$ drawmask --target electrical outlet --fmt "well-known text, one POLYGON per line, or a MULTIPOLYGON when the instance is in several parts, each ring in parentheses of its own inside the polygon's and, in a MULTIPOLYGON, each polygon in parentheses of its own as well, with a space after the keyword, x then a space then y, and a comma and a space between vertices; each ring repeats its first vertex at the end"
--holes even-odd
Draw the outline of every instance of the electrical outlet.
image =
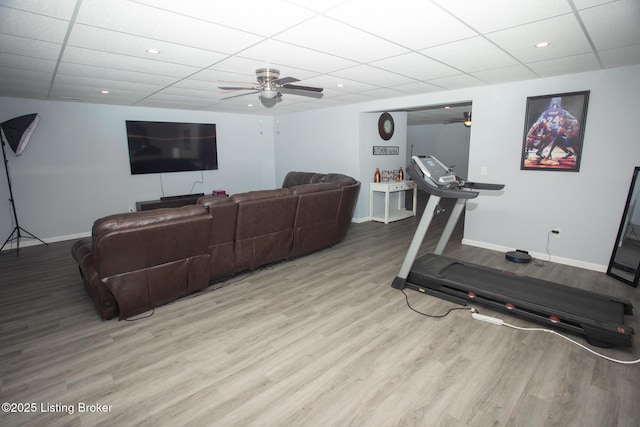
POLYGON ((551 231, 552 236, 557 237, 555 238, 560 238, 561 233, 561 229, 559 228, 553 228, 551 231))

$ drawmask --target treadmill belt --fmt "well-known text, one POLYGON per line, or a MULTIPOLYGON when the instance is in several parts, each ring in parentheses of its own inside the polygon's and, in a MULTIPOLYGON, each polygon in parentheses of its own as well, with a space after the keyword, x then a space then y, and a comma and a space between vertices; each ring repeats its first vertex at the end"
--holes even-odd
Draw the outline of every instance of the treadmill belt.
POLYGON ((496 272, 463 264, 452 264, 442 272, 448 280, 463 281, 468 285, 486 291, 501 294, 513 299, 526 301, 532 304, 536 304, 560 311, 604 322, 618 323, 624 316, 622 305, 600 297, 594 297, 593 293, 538 279, 516 275, 500 271, 496 272))
MULTIPOLYGON (((517 306, 520 301, 540 306, 547 310, 567 313, 605 323, 622 323, 624 318, 624 306, 618 302, 612 301, 606 296, 560 284, 476 265, 468 263, 462 263, 447 258, 430 254, 416 261, 412 273, 418 276, 426 277, 431 276, 435 281, 439 278, 456 283, 456 289, 466 292, 470 292, 489 297, 496 296, 505 303, 510 302, 517 306), (433 260, 433 265, 429 266, 429 260, 433 260)), ((441 286, 452 286, 442 282, 441 286)))

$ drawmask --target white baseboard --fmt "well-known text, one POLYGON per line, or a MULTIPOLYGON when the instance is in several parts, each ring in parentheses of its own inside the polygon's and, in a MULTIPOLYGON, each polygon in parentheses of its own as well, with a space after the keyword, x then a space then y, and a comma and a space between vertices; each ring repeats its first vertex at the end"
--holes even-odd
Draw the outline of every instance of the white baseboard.
POLYGON ((352 218, 352 222, 357 223, 362 223, 366 222, 371 221, 371 217, 355 218, 356 217, 352 218))
MULTIPOLYGON (((581 268, 605 273, 607 270, 607 266, 582 261, 573 259, 556 256, 552 255, 550 260, 548 253, 538 253, 529 251, 528 253, 534 258, 542 260, 581 268)), ((472 240, 463 238, 462 243, 466 245, 488 249, 506 253, 506 252, 515 250, 512 248, 472 240)))

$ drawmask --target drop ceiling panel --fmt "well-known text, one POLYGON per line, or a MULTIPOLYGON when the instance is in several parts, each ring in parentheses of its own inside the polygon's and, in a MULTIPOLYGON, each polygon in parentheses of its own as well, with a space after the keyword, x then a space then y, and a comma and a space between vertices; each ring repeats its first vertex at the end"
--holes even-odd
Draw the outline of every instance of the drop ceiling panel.
POLYGON ((587 29, 596 48, 601 49, 615 48, 640 43, 640 1, 636 0, 622 0, 615 2, 609 3, 581 11, 580 15, 587 29), (613 27, 616 31, 611 31, 613 27))
POLYGON ((117 81, 133 83, 149 84, 164 87, 172 84, 177 81, 178 77, 167 76, 155 74, 150 74, 146 72, 124 70, 111 68, 74 63, 63 62, 59 64, 58 74, 74 77, 92 78, 99 82, 103 83, 104 90, 104 84, 108 85, 110 81, 117 81))
POLYGON ((137 3, 123 0, 112 0, 108 1, 95 1, 83 3, 76 22, 111 30, 192 47, 226 53, 236 52, 261 40, 259 36, 240 31, 216 24, 174 13, 137 3))
POLYGON ((569 74, 584 71, 596 70, 600 68, 598 61, 595 55, 591 53, 586 53, 588 54, 577 55, 552 59, 528 64, 529 66, 538 76, 552 76, 560 74, 569 74))
POLYGON ((270 0, 268 4, 249 0, 217 1, 186 1, 164 0, 141 0, 137 2, 190 17, 268 37, 272 36, 314 16, 313 12, 291 2, 282 0, 270 0))
POLYGON ((640 58, 640 44, 635 44, 630 46, 619 48, 600 51, 599 56, 602 62, 605 67, 617 67, 633 65, 638 63, 640 58))
POLYGON ((581 54, 592 51, 591 47, 579 24, 578 20, 572 15, 564 15, 557 17, 493 33, 486 35, 490 40, 500 46, 517 59, 525 63, 581 54), (535 43, 546 41, 551 43, 547 48, 535 48, 535 43))
POLYGON ((406 48, 400 46, 329 18, 319 16, 275 36, 276 39, 292 44, 324 52, 330 51, 335 55, 360 62, 368 62, 409 52, 406 48))
MULTIPOLYGON (((459 74, 461 71, 419 53, 412 52, 404 55, 401 55, 372 63, 373 66, 392 72, 406 76, 412 79, 421 80, 428 80, 441 77, 459 74)), ((387 82, 388 85, 393 86, 397 84, 408 83, 408 81, 403 82, 387 82)))
POLYGON ((478 79, 470 75, 464 74, 460 74, 460 75, 445 77, 437 79, 433 79, 428 82, 444 89, 451 90, 469 87, 481 86, 485 83, 478 79))
POLYGON ((406 94, 425 93, 433 92, 437 91, 442 90, 441 88, 425 82, 413 82, 411 83, 398 85, 391 88, 397 90, 406 94))
POLYGON ((521 65, 516 65, 514 66, 481 71, 471 73, 471 74, 484 82, 491 84, 496 84, 515 81, 527 80, 536 78, 536 74, 528 67, 521 65))
POLYGON ((417 50, 458 40, 477 35, 474 31, 466 25, 441 9, 427 1, 403 0, 398 0, 391 2, 383 0, 354 0, 345 3, 325 14, 340 21, 404 46, 410 49, 417 50))
MULTIPOLYGON (((20 0, 0 0, 0 6, 7 6, 5 7, 30 12, 34 12, 38 14, 63 19, 69 19, 72 15, 77 2, 77 0, 68 0, 40 1, 34 0, 30 1, 20 0)), ((4 10, 0 9, 0 14, 4 14, 4 10)))
POLYGON ((8 35, 3 35, 0 39, 0 52, 39 58, 52 60, 56 60, 59 56, 62 45, 45 41, 26 38, 8 35))
POLYGON ((0 6, 0 33, 5 34, 29 38, 37 40, 59 43, 63 42, 67 29, 68 23, 67 21, 38 14, 0 6))
POLYGON ((263 64, 271 62, 278 64, 286 64, 292 67, 327 73, 356 65, 354 61, 340 57, 336 55, 329 54, 275 40, 267 40, 245 50, 239 54, 241 57, 258 61, 263 64))
POLYGON ((55 68, 56 62, 52 60, 31 57, 4 53, 0 53, 0 63, 4 67, 20 70, 28 70, 45 72, 49 73, 53 73, 55 68))
POLYGON ((455 0, 433 0, 443 8, 459 18, 476 30, 482 33, 492 32, 547 19, 559 15, 572 13, 568 2, 555 0, 491 0, 477 1, 455 0))
POLYGON ((197 67, 207 67, 227 57, 225 54, 146 38, 78 24, 74 26, 68 41, 68 46, 83 48, 133 57, 141 58, 153 61, 172 63, 197 67), (159 50, 161 54, 153 54, 146 51, 151 48, 159 50))
POLYGON ((402 74, 402 72, 411 70, 398 70, 400 73, 391 72, 376 66, 361 65, 334 72, 332 75, 352 80, 365 82, 371 85, 381 87, 394 86, 414 82, 415 80, 408 76, 402 74))
POLYGON ((125 70, 151 74, 178 77, 185 77, 198 71, 198 68, 184 65, 163 62, 99 51, 83 48, 68 46, 64 53, 63 62, 88 65, 96 67, 101 67, 119 70, 125 70))
POLYGON ((377 86, 353 80, 332 74, 325 74, 302 80, 300 84, 324 88, 325 97, 331 90, 338 92, 339 94, 350 93, 356 93, 377 88, 377 86))
POLYGON ((430 48, 419 52, 442 63, 445 63, 465 72, 473 72, 510 66, 518 64, 517 60, 499 48, 483 37, 472 38, 450 43, 446 45, 430 48))
MULTIPOLYGON (((109 85, 107 88, 103 87, 104 80, 85 77, 74 76, 59 74, 56 78, 52 87, 52 94, 58 94, 62 88, 66 89, 75 87, 79 91, 85 91, 92 94, 99 94, 102 89, 110 90, 111 96, 118 91, 129 91, 137 93, 137 96, 146 96, 163 89, 162 86, 140 83, 135 83, 127 81, 109 81, 109 85)), ((77 93, 73 95, 77 96, 77 93)), ((106 95, 104 98, 108 98, 106 95)))

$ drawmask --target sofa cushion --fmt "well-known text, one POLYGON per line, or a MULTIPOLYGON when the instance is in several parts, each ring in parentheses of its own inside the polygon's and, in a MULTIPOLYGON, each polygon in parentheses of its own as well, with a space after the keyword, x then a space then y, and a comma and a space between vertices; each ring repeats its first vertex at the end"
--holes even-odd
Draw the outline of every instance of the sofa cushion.
POLYGON ((298 199, 287 189, 269 190, 246 193, 232 196, 232 200, 238 201, 235 242, 235 272, 251 269, 270 263, 286 259, 289 255, 293 238, 293 225, 298 199))
POLYGON ((294 225, 294 235, 291 256, 295 257, 331 246, 336 243, 336 239, 338 224, 338 214, 343 190, 332 183, 319 183, 292 187, 293 194, 298 194, 299 198, 294 225))

